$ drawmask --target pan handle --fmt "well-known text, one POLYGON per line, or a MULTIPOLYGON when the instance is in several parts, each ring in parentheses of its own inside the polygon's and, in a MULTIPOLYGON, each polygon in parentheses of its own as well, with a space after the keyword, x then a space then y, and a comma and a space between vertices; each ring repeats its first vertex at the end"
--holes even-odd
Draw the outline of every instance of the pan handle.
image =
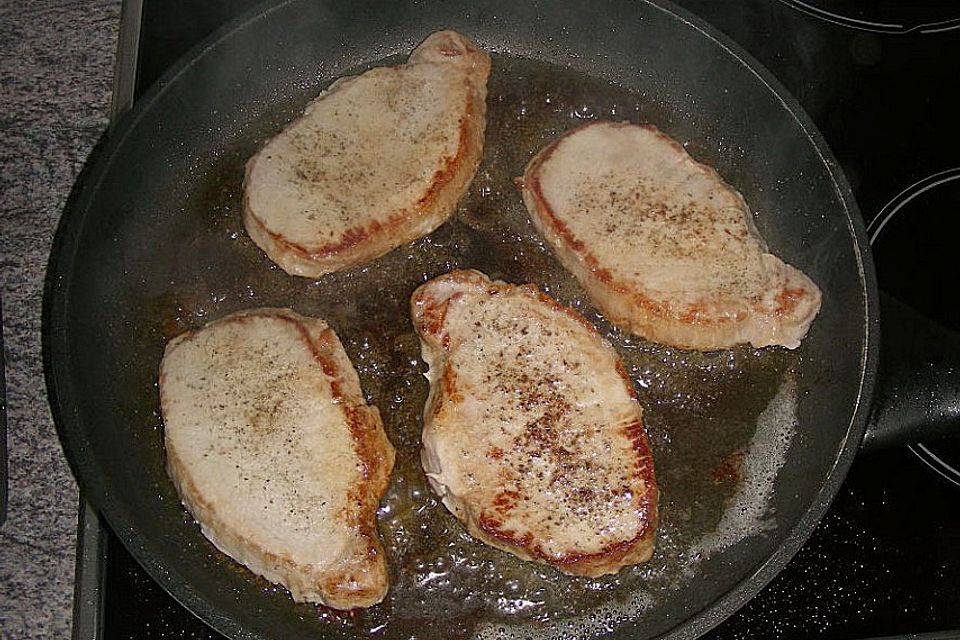
POLYGON ((960 334, 929 319, 895 298, 880 291, 881 320, 880 361, 875 395, 862 448, 869 451, 922 439, 927 441, 952 435, 960 435, 960 334))

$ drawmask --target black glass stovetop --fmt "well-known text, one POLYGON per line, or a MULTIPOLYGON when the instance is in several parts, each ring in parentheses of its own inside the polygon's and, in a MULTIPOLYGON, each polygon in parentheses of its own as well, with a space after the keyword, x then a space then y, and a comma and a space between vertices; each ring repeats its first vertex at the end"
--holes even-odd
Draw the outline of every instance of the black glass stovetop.
MULTIPOLYGON (((849 179, 873 240, 880 286, 943 323, 960 330, 955 259, 960 215, 960 122, 955 94, 960 80, 960 3, 865 0, 683 0, 678 3, 730 36, 776 75, 814 119, 849 179)), ((707 638, 853 639, 932 633, 931 637, 960 637, 960 471, 960 446, 943 440, 858 456, 831 509, 799 553, 761 594, 708 634, 707 638)), ((100 593, 103 609, 102 638, 147 640, 155 638, 212 639, 221 637, 180 606, 154 583, 107 529, 105 579, 100 593)), ((144 0, 137 72, 137 96, 186 50, 226 21, 256 4, 251 0, 144 0)))

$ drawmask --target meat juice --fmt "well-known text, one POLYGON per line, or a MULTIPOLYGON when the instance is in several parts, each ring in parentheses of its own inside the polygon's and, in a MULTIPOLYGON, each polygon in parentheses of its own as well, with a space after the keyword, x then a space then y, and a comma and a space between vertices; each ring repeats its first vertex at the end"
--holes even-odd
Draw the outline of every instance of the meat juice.
MULTIPOLYGON (((670 106, 647 102, 644 96, 579 72, 509 55, 492 55, 484 157, 476 177, 452 218, 431 234, 360 267, 310 280, 287 275, 261 253, 242 229, 240 204, 243 166, 260 145, 303 107, 289 104, 265 115, 258 129, 197 169, 204 177, 184 201, 193 226, 176 230, 185 238, 173 273, 151 286, 153 320, 144 338, 160 348, 171 336, 241 308, 280 306, 325 319, 337 332, 358 372, 367 400, 378 407, 398 455, 392 481, 378 513, 380 531, 390 560, 391 588, 384 603, 348 616, 321 610, 331 625, 382 638, 414 638, 435 635, 441 618, 444 637, 596 637, 640 616, 664 595, 682 588, 709 555, 764 530, 771 486, 789 448, 796 425, 795 374, 799 353, 780 348, 757 350, 745 346, 705 354, 662 346, 626 333, 609 324, 536 235, 513 181, 537 152, 563 132, 595 118, 653 123, 669 133, 670 106), (419 462, 420 434, 428 385, 409 311, 409 298, 416 286, 456 267, 479 269, 494 279, 533 284, 586 317, 618 351, 634 383, 655 458, 661 494, 657 547, 650 562, 597 580, 567 576, 549 567, 527 562, 474 540, 431 492, 419 462)), ((682 140, 698 160, 711 163, 710 145, 682 140)), ((278 590, 253 574, 268 593, 278 590)), ((309 605, 297 605, 301 615, 311 615, 309 605)))

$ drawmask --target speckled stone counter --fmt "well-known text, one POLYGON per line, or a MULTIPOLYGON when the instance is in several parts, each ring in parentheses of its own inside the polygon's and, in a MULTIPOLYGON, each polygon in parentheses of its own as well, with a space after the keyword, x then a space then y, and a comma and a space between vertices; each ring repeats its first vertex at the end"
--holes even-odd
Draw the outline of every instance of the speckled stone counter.
POLYGON ((19 639, 70 638, 78 499, 77 488, 62 451, 47 405, 40 346, 41 304, 45 267, 55 229, 72 184, 91 150, 107 124, 120 15, 120 0, 37 0, 29 3, 1 0, 0 5, 0 161, 0 275, 6 355, 9 467, 9 508, 6 521, 0 529, 0 638, 19 639))

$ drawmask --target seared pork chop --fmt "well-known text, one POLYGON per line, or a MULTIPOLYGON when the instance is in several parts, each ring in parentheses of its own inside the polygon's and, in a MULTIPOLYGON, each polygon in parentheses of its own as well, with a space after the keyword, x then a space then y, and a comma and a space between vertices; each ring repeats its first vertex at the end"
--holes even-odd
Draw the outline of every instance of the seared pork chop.
POLYGON ((447 507, 477 539, 526 559, 550 564, 567 573, 592 577, 616 572, 624 566, 646 561, 652 554, 657 516, 658 494, 653 462, 633 387, 614 349, 582 318, 529 285, 518 286, 492 281, 478 271, 455 271, 425 283, 415 291, 411 301, 413 321, 421 339, 423 359, 429 364, 430 393, 424 413, 422 463, 431 485, 447 507))
POLYGON ((372 69, 360 75, 339 79, 307 107, 302 116, 266 144, 247 164, 244 186, 243 219, 249 235, 275 263, 292 275, 314 277, 376 258, 396 247, 431 232, 449 217, 474 176, 482 154, 485 123, 486 84, 491 60, 468 39, 450 30, 433 34, 414 50, 406 64, 372 69))
POLYGON ((357 374, 335 333, 321 320, 301 316, 289 310, 267 308, 237 313, 175 338, 167 345, 161 366, 160 388, 168 471, 183 501, 206 535, 218 548, 259 575, 285 586, 296 601, 318 602, 341 610, 369 606, 383 600, 388 586, 386 560, 376 527, 376 510, 394 464, 394 450, 384 433, 378 409, 365 405, 357 374))
POLYGON ((820 308, 821 291, 804 273, 770 253, 754 226, 748 206, 740 194, 722 180, 714 170, 693 160, 682 146, 652 126, 595 121, 567 133, 540 152, 528 165, 519 185, 532 221, 564 266, 578 278, 596 304, 611 321, 650 340, 686 348, 712 350, 740 344, 798 346, 820 308))

